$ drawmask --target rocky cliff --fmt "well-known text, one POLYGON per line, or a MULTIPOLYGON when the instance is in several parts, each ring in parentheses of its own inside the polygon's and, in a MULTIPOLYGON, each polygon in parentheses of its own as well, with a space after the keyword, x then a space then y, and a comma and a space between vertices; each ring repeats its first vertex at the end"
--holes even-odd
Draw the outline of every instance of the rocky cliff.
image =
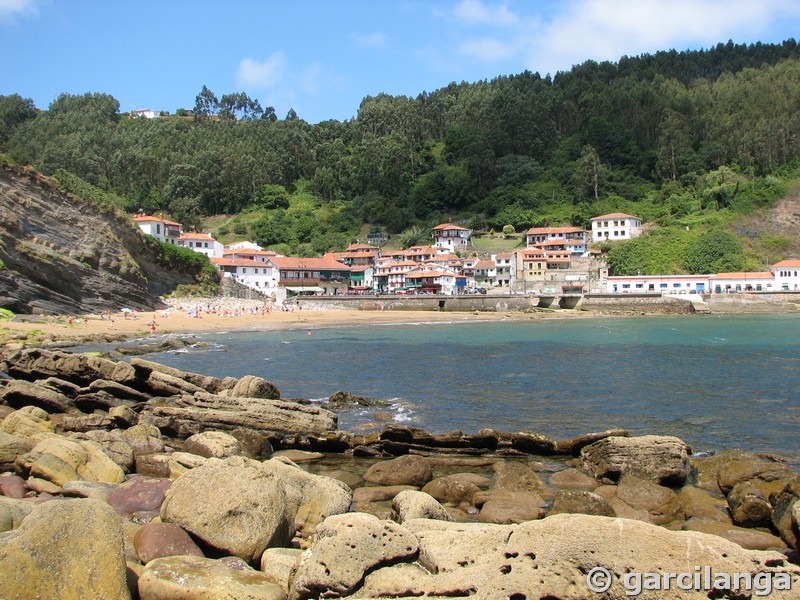
POLYGON ((60 191, 54 181, 27 169, 19 169, 4 165, 0 173, 0 307, 19 313, 89 313, 128 307, 141 310, 159 307, 159 295, 170 292, 177 284, 193 282, 192 276, 168 271, 158 266, 156 250, 145 242, 144 236, 126 216, 113 214, 60 191))

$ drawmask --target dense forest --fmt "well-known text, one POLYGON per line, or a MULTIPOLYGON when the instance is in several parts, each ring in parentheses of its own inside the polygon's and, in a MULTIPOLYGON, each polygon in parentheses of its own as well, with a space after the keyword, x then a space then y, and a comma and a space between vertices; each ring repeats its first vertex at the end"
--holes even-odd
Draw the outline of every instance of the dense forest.
POLYGON ((413 97, 382 95, 363 98, 356 119, 308 124, 291 109, 284 119, 241 92, 218 95, 204 86, 192 106, 152 120, 119 113, 119 102, 108 94, 61 95, 44 111, 19 95, 0 96, 0 151, 8 161, 30 165, 63 181, 82 180, 129 211, 162 212, 192 228, 217 223, 217 235, 249 238, 287 253, 309 255, 342 248, 366 229, 400 234, 449 220, 481 230, 569 224, 588 227, 591 217, 614 211, 636 214, 650 224, 647 234, 635 241, 605 246, 614 274, 758 269, 793 249, 793 240, 773 236, 753 245, 731 232, 735 219, 773 205, 797 176, 800 153, 800 46, 792 39, 780 44, 739 45, 730 42, 702 51, 668 51, 600 63, 589 61, 551 78, 529 72, 473 83, 458 83, 413 97))

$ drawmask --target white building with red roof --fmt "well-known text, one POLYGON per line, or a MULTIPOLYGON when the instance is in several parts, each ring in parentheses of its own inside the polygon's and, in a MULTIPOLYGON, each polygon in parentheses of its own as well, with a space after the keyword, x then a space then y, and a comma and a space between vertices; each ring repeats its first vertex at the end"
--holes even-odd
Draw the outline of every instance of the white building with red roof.
POLYGON ((221 257, 212 257, 208 259, 221 271, 224 277, 229 277, 240 283, 256 290, 264 294, 268 294, 274 297, 277 301, 282 302, 285 298, 285 290, 278 288, 278 273, 271 264, 244 258, 221 257))
POLYGON ((463 252, 467 249, 472 231, 470 229, 458 226, 451 223, 443 223, 432 228, 432 233, 434 240, 434 246, 437 250, 451 252, 463 252))
POLYGON ((280 256, 275 252, 270 250, 252 249, 243 248, 239 249, 230 249, 226 244, 223 257, 228 258, 242 258, 252 260, 259 262, 265 262, 270 258, 280 256))
POLYGON ((559 227, 536 227, 529 229, 526 233, 526 244, 528 248, 558 240, 564 245, 569 247, 571 252, 575 254, 582 254, 586 252, 586 247, 588 240, 588 233, 583 229, 579 227, 567 226, 559 227))
POLYGON ((176 244, 181 247, 184 247, 203 254, 211 258, 222 258, 224 254, 224 245, 215 240, 210 234, 204 233, 189 232, 183 234, 177 239, 176 244))
POLYGON ((776 291, 775 278, 772 272, 740 272, 718 273, 710 277, 710 285, 712 293, 727 293, 761 291, 776 291))
POLYGON ((591 219, 592 227, 592 240, 596 242, 599 241, 611 241, 631 239, 639 236, 642 232, 642 220, 638 217, 622 213, 609 213, 611 214, 602 215, 591 219))
POLYGON ((781 291, 796 291, 800 290, 800 260, 792 259, 787 259, 774 264, 769 268, 774 277, 775 285, 775 289, 781 291))
POLYGON ((302 258, 288 257, 274 257, 267 260, 278 272, 278 284, 290 292, 297 294, 320 294, 331 295, 346 294, 350 285, 350 267, 338 261, 323 257, 302 258))
POLYGON ((161 213, 159 216, 143 215, 138 215, 134 217, 134 221, 138 226, 142 232, 155 238, 161 242, 176 244, 178 239, 181 235, 182 224, 177 222, 165 219, 161 213))

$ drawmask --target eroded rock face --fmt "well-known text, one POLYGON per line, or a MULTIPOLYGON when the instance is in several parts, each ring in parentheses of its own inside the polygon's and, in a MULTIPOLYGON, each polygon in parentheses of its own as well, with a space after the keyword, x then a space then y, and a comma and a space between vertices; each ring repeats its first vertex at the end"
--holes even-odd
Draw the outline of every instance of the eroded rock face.
POLYGON ((184 446, 185 451, 200 456, 207 458, 225 458, 242 454, 242 447, 239 441, 231 435, 223 432, 215 431, 208 431, 196 434, 188 438, 184 446))
POLYGON ((59 437, 51 437, 41 441, 28 453, 17 459, 17 468, 28 475, 40 478, 62 487, 66 482, 80 479, 91 481, 109 483, 121 483, 126 479, 123 469, 104 453, 100 446, 90 441, 75 441, 59 437))
POLYGON ((401 524, 407 520, 416 519, 431 519, 447 521, 452 521, 453 519, 440 503, 428 493, 411 490, 406 490, 401 492, 394 497, 392 502, 393 520, 401 524))
MULTIPOLYGON (((364 597, 467 597, 480 600, 503 598, 557 598, 561 600, 584 600, 594 596, 587 586, 587 574, 600 564, 615 575, 610 587, 602 597, 612 599, 628 598, 636 573, 659 572, 686 573, 688 565, 706 565, 715 573, 785 573, 782 578, 790 578, 792 586, 800 585, 800 568, 787 562, 781 553, 750 551, 719 537, 695 532, 675 532, 638 521, 589 515, 555 515, 544 519, 510 526, 469 524, 424 520, 407 521, 403 526, 419 540, 419 565, 407 560, 366 573, 358 594, 364 597)), ((699 597, 672 586, 671 590, 657 591, 641 597, 661 599, 699 597)), ((794 598, 795 591, 773 590, 773 598, 794 598)))
POLYGON ((599 479, 605 479, 616 482, 623 475, 628 474, 663 484, 682 484, 687 478, 687 462, 690 449, 682 440, 671 436, 659 436, 650 435, 634 437, 608 437, 584 447, 580 452, 581 466, 599 479))
POLYGON ((58 598, 62 600, 82 600, 88 598, 102 598, 110 600, 128 600, 130 596, 127 586, 121 525, 114 511, 106 503, 91 499, 53 500, 36 506, 17 529, 0 535, 0 597, 20 599, 58 598))
POLYGON ((390 521, 381 521, 376 517, 362 513, 351 513, 329 517, 319 526, 310 552, 303 556, 292 581, 291 598, 296 600, 320 597, 323 592, 328 596, 346 596, 363 580, 364 573, 383 564, 390 564, 400 559, 413 557, 418 551, 417 539, 413 534, 399 525, 390 521))

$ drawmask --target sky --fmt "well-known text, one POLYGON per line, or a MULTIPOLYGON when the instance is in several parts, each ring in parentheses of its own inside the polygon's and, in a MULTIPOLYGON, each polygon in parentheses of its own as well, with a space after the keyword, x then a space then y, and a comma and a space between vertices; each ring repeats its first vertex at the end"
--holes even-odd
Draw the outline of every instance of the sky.
POLYGON ((44 110, 60 94, 107 93, 118 99, 121 112, 146 108, 173 113, 180 108, 192 108, 204 84, 217 95, 243 91, 283 119, 291 108, 307 123, 355 118, 362 99, 382 93, 414 97, 446 86, 452 82, 475 82, 528 71, 554 75, 589 60, 602 61, 666 50, 708 49, 719 43, 779 43, 789 38, 800 39, 800 0, 207 0, 0 0, 0 95, 19 94, 44 110))

